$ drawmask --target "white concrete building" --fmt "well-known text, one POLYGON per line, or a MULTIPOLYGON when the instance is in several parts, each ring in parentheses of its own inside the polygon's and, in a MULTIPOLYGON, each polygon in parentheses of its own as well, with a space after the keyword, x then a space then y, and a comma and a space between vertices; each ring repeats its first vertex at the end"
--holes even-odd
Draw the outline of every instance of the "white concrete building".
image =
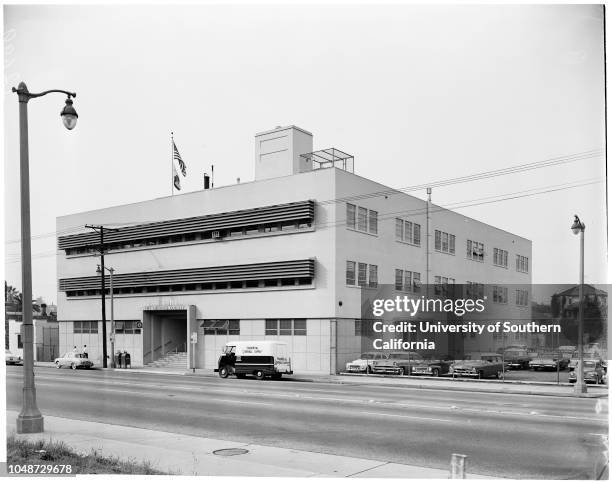
MULTIPOLYGON (((523 284, 528 292, 531 281, 531 241, 437 206, 354 174, 352 156, 337 150, 313 151, 312 134, 292 125, 255 135, 255 181, 59 217, 56 225, 58 234, 90 223, 121 229, 105 233, 106 266, 114 268, 114 308, 117 350, 126 350, 132 355, 132 367, 150 364, 171 352, 187 352, 186 365, 214 369, 221 348, 227 340, 278 338, 289 343, 295 372, 333 374, 360 351, 359 324, 363 286, 397 285, 398 293, 412 293, 427 281, 445 283, 499 285, 499 302, 519 318, 530 319, 529 294, 515 294, 514 284, 523 284), (193 357, 189 334, 199 334, 193 357), (429 238, 427 234, 427 211, 429 215, 429 238)), ((57 261, 60 350, 87 345, 90 357, 101 364, 102 344, 100 278, 96 273, 100 235, 84 229, 82 233, 59 237, 57 261)), ((110 301, 107 295, 107 333, 110 338, 110 301)))

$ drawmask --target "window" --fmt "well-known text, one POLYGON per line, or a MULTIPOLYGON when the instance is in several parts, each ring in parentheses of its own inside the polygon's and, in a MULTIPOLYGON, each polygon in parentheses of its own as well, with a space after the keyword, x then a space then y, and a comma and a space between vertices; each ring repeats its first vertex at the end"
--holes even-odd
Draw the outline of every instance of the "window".
POLYGON ((493 263, 498 266, 507 268, 508 266, 508 253, 507 251, 502 249, 494 248, 493 253, 493 263))
POLYGON ((529 261, 528 257, 520 256, 522 255, 517 255, 516 258, 516 270, 520 272, 528 273, 529 271, 529 261))
POLYGON ((355 280, 356 262, 354 261, 347 261, 346 274, 346 284, 349 285, 355 285, 355 280))
POLYGON ((516 305, 523 306, 528 306, 528 291, 526 290, 517 289, 516 292, 516 305))
POLYGON ((404 290, 403 279, 404 275, 404 271, 400 269, 396 269, 395 272, 395 290, 401 291, 404 290))
POLYGON ((412 291, 412 272, 405 269, 404 274, 404 290, 407 291, 412 291))
POLYGON ((421 282, 420 273, 418 272, 413 272, 412 276, 413 282, 413 292, 417 293, 420 292, 421 282))
POLYGON ((140 334, 142 329, 138 327, 140 321, 132 320, 123 321, 119 320, 120 321, 115 321, 115 334, 140 334))
POLYGON ((76 335, 76 333, 98 333, 98 321, 73 321, 73 331, 76 335))
POLYGON ((377 288, 378 286, 378 273, 377 269, 378 269, 377 265, 369 265, 369 277, 368 286, 371 288, 377 288))
POLYGON ((355 331, 354 335, 357 336, 361 336, 362 334, 362 320, 358 319, 356 319, 355 322, 355 331))
POLYGON ((455 255, 455 235, 444 232, 439 230, 435 230, 434 237, 434 244, 435 250, 440 252, 455 255))
POLYGON ((396 240, 401 241, 415 245, 420 246, 421 236, 421 227, 419 224, 404 220, 400 218, 396 218, 396 240))
POLYGON ((17 334, 17 348, 23 348, 23 343, 22 336, 21 334, 17 334))
POLYGON ((497 286, 494 285, 492 288, 493 292, 493 302, 496 303, 500 303, 507 304, 508 302, 508 291, 507 287, 497 286))
POLYGON ((377 211, 369 210, 369 232, 373 234, 377 234, 378 232, 378 213, 377 211))
POLYGON ((378 265, 370 265, 361 262, 347 261, 347 266, 346 281, 347 285, 374 288, 378 287, 378 265), (357 280, 355 280, 355 270, 357 267, 357 280))
POLYGON ((306 319, 294 319, 294 335, 307 335, 306 323, 306 319))
POLYGON ((348 203, 347 202, 346 208, 347 206, 347 227, 354 229, 356 228, 356 206, 352 204, 348 203))
POLYGON ((466 299, 473 299, 471 300, 480 299, 484 299, 484 284, 473 282, 467 281, 465 289, 466 293, 466 299))
POLYGON ((306 319, 266 319, 265 334, 266 335, 296 336, 307 335, 306 319))
POLYGON ((358 207, 357 229, 357 230, 362 231, 367 231, 367 219, 368 211, 366 208, 362 207, 358 207))
POLYGON ((266 319, 265 334, 266 335, 278 335, 278 320, 274 319, 266 319))
POLYGON ((475 261, 484 262, 484 244, 471 240, 467 240, 467 258, 475 261))
POLYGON ((233 319, 209 319, 207 320, 202 320, 200 326, 200 327, 204 329, 204 335, 240 335, 240 321, 233 319))
POLYGON ((354 205, 354 204, 347 203, 347 228, 354 229, 365 233, 378 234, 378 211, 370 210, 364 207, 354 205))

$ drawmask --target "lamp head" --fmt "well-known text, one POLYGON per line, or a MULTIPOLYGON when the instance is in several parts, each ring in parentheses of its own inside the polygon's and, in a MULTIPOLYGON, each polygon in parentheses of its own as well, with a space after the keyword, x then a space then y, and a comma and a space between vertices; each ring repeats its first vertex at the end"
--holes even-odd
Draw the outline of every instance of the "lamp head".
POLYGON ((574 222, 571 227, 571 229, 574 234, 578 234, 582 231, 584 231, 585 225, 582 223, 577 215, 575 215, 574 222))
POLYGON ((74 107, 73 106, 73 102, 69 95, 66 100, 66 104, 62 110, 60 115, 65 126, 68 130, 72 130, 76 126, 78 115, 74 107))

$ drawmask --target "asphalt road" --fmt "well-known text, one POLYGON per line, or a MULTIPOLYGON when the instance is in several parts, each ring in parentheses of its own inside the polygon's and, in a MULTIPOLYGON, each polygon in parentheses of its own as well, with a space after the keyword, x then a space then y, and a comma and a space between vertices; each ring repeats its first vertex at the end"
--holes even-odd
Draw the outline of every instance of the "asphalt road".
MULTIPOLYGON (((592 479, 593 464, 604 449, 599 435, 608 434, 608 400, 528 395, 473 393, 453 391, 372 386, 360 383, 342 384, 247 379, 243 380, 205 377, 102 371, 76 371, 36 367, 37 402, 43 414, 208 437, 447 469, 452 453, 468 454, 468 471, 485 475, 537 479, 592 479)), ((17 410, 21 407, 22 367, 7 367, 7 408, 17 410)))

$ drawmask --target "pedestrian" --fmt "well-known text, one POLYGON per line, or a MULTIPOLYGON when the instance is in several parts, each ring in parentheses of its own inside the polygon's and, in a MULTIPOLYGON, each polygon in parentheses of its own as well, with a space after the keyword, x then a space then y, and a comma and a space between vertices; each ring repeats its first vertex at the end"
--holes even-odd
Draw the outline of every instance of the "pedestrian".
POLYGON ((83 348, 82 352, 85 358, 88 358, 87 347, 87 345, 84 345, 83 348))

